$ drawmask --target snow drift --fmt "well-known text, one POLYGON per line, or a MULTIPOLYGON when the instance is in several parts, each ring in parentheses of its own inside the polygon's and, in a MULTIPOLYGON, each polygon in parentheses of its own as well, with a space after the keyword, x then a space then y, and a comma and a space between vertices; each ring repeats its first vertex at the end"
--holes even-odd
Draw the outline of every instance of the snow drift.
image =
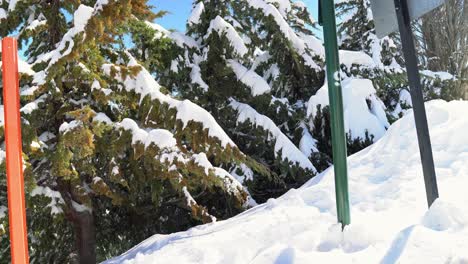
POLYGON ((428 211, 427 208, 423 178, 412 112, 391 126, 387 133, 375 144, 349 158, 349 180, 352 223, 342 233, 340 225, 336 224, 336 217, 333 169, 329 169, 297 190, 292 190, 280 198, 271 200, 229 220, 201 226, 182 232, 169 235, 155 235, 122 255, 104 263, 224 263, 280 264, 301 263, 410 263, 468 263, 468 206, 468 197, 466 190, 468 183, 468 121, 466 117, 468 102, 464 101, 445 102, 435 101, 427 103, 427 108, 441 199, 437 200, 428 211))

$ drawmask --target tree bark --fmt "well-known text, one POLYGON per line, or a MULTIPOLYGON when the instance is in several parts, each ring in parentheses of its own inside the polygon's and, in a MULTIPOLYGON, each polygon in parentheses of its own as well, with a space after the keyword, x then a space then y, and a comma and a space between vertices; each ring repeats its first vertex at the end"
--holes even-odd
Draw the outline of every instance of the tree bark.
POLYGON ((421 28, 424 50, 424 55, 427 62, 427 68, 433 71, 446 71, 456 76, 458 81, 454 89, 456 93, 461 92, 461 96, 468 97, 468 38, 468 0, 446 0, 445 5, 425 15, 422 19, 421 28))
POLYGON ((78 256, 78 263, 83 264, 96 264, 96 234, 94 216, 91 210, 86 210, 85 207, 77 209, 77 204, 80 205, 75 201, 80 199, 73 199, 75 193, 70 183, 59 179, 58 181, 58 188, 67 206, 67 209, 65 214, 67 219, 72 223, 74 227, 76 252, 78 256))
POLYGON ((76 212, 74 217, 75 237, 76 245, 78 253, 79 263, 82 264, 92 264, 96 263, 96 254, 95 249, 96 247, 95 230, 94 218, 91 212, 86 211, 82 212, 76 212))

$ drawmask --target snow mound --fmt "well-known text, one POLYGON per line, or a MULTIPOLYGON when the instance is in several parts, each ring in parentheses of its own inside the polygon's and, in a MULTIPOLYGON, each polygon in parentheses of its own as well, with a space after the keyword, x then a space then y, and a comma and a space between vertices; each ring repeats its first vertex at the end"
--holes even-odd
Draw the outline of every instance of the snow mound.
MULTIPOLYGON (((346 78, 342 83, 344 118, 346 132, 351 132, 352 138, 365 138, 366 132, 374 136, 374 140, 380 139, 384 134, 389 125, 385 111, 385 106, 381 100, 376 96, 376 91, 370 79, 346 78)), ((318 90, 316 94, 309 99, 308 106, 307 115, 315 118, 317 111, 317 106, 325 107, 329 105, 329 98, 328 83, 326 82, 322 88, 318 90)))
POLYGON ((462 229, 468 221, 468 216, 464 215, 457 207, 438 198, 432 205, 424 217, 422 223, 426 227, 438 231, 442 231, 450 229, 462 229))
POLYGON ((468 196, 465 191, 468 184, 468 139, 466 135, 468 120, 465 114, 468 110, 468 102, 464 101, 433 101, 426 104, 427 108, 441 199, 436 201, 428 211, 413 116, 411 112, 390 127, 387 133, 375 144, 349 158, 349 183, 352 223, 341 233, 341 226, 336 223, 336 217, 333 169, 329 169, 310 181, 299 189, 290 191, 280 198, 271 200, 231 219, 190 229, 190 230, 169 235, 156 235, 148 239, 121 256, 104 262, 108 264, 117 263, 221 263, 225 264, 238 263, 264 264, 323 263, 468 263, 468 253, 466 247, 468 240, 468 196))

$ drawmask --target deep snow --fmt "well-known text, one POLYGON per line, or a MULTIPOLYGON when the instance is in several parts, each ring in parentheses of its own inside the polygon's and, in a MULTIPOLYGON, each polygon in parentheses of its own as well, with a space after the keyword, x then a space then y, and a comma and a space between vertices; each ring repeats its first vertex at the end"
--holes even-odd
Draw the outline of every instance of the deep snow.
POLYGON ((280 198, 271 200, 231 219, 193 228, 187 231, 168 235, 155 235, 124 254, 104 263, 179 263, 268 264, 315 263, 468 263, 468 144, 468 121, 466 117, 468 102, 464 101, 445 102, 433 101, 426 104, 427 108, 441 199, 437 200, 428 212, 427 207, 423 179, 412 112, 391 126, 387 133, 375 144, 349 158, 349 180, 352 222, 342 233, 340 225, 336 224, 336 218, 333 170, 329 169, 310 181, 298 190, 292 190, 280 198))

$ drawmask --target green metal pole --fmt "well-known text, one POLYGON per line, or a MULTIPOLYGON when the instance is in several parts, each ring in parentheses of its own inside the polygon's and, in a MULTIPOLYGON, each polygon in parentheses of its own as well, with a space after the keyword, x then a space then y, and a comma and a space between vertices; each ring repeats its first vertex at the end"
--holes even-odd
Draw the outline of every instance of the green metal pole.
POLYGON ((320 0, 320 19, 323 27, 325 47, 326 63, 326 68, 329 92, 332 138, 333 157, 335 177, 335 186, 337 209, 338 222, 341 222, 343 228, 350 223, 350 214, 347 169, 347 151, 343 112, 343 100, 341 87, 339 55, 338 51, 336 25, 334 0, 320 0))

